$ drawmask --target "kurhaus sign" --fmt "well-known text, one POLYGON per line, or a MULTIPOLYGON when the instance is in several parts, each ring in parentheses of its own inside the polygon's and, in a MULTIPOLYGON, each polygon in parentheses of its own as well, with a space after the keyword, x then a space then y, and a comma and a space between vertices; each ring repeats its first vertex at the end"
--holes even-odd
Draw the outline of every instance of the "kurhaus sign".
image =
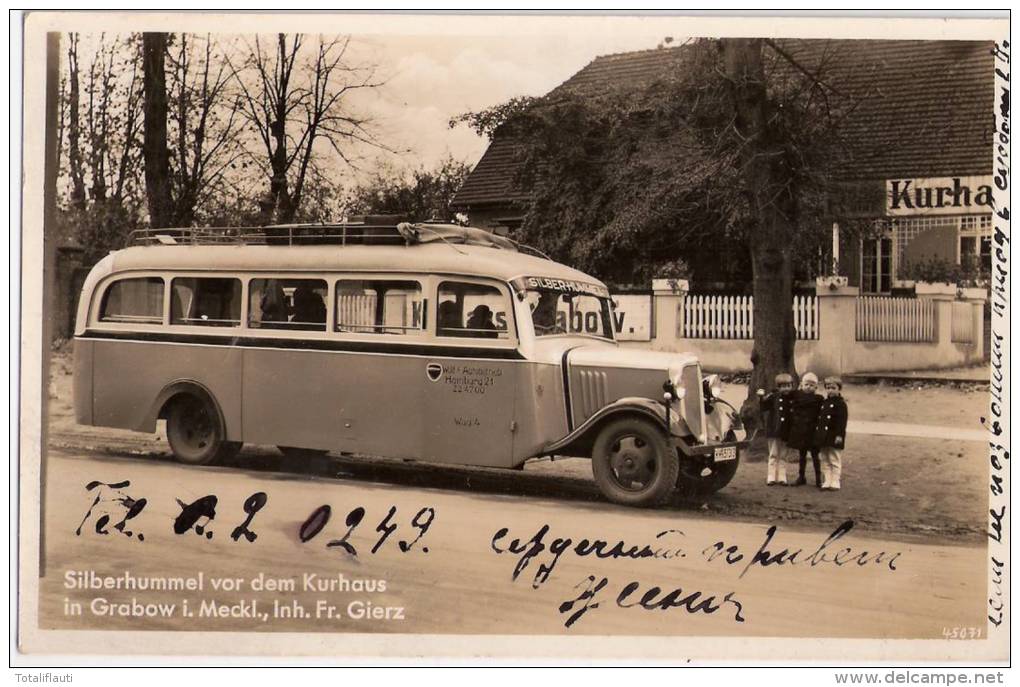
POLYGON ((890 216, 917 215, 942 215, 965 214, 990 212, 992 195, 991 176, 970 176, 964 177, 922 178, 912 179, 891 179, 886 181, 886 214, 890 216))

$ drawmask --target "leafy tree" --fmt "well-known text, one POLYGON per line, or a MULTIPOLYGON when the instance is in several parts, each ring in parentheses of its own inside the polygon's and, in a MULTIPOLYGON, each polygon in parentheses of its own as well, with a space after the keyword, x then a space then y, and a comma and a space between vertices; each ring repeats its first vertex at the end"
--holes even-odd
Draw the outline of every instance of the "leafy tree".
POLYGON ((474 130, 476 134, 492 139, 507 122, 515 119, 519 116, 525 114, 536 105, 542 102, 542 99, 528 96, 517 96, 507 101, 476 112, 468 112, 451 118, 448 124, 451 129, 460 124, 465 124, 474 130))
POLYGON ((659 276, 673 261, 694 253, 693 248, 711 241, 722 253, 737 247, 749 255, 755 304, 755 333, 750 390, 767 385, 778 371, 794 371, 795 332, 791 310, 793 274, 799 263, 815 263, 828 240, 834 201, 833 178, 848 154, 840 136, 841 124, 852 112, 856 102, 827 84, 826 73, 839 59, 830 49, 816 50, 808 66, 776 42, 763 39, 696 40, 673 52, 675 62, 665 74, 636 88, 631 84, 602 87, 559 88, 544 99, 515 101, 458 118, 481 132, 513 141, 519 168, 515 182, 531 194, 517 238, 609 281, 632 281, 634 276, 659 276))
POLYGON ((423 168, 403 170, 380 166, 370 180, 354 188, 348 203, 348 209, 351 214, 392 214, 401 215, 411 221, 424 221, 434 219, 449 221, 455 220, 450 204, 472 168, 467 164, 448 157, 431 170, 423 168))

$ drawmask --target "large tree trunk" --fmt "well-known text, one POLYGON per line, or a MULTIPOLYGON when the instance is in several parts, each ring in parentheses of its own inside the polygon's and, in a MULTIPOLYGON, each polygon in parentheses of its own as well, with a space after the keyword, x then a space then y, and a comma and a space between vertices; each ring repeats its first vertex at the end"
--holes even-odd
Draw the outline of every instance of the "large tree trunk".
POLYGON ((147 200, 151 227, 156 228, 167 227, 171 224, 172 207, 167 136, 167 97, 165 71, 165 53, 167 41, 167 33, 144 33, 143 38, 144 136, 143 149, 147 200))
POLYGON ((748 235, 753 268, 754 340, 751 358, 753 368, 744 410, 745 417, 756 418, 756 389, 772 389, 775 375, 781 372, 796 374, 794 360, 795 333, 792 309, 792 278, 791 239, 796 207, 783 148, 771 130, 765 78, 762 59, 762 39, 722 39, 720 42, 734 105, 734 126, 746 144, 740 149, 739 158, 751 224, 748 235))
POLYGON ((281 112, 277 114, 277 120, 272 122, 271 129, 274 140, 274 153, 270 161, 271 165, 272 175, 270 182, 270 194, 273 200, 274 210, 274 221, 278 223, 288 223, 292 221, 295 215, 296 208, 292 205, 288 189, 287 173, 288 169, 286 129, 286 114, 281 112))
POLYGON ((792 267, 789 247, 785 245, 755 245, 752 249, 754 312, 754 338, 751 360, 753 366, 747 402, 754 402, 756 390, 760 388, 770 391, 774 386, 775 374, 786 372, 796 375, 794 355, 796 336, 792 310, 792 267))
MULTIPOLYGON (((275 112, 275 121, 271 122, 270 127, 275 146, 271 161, 272 177, 270 183, 270 191, 275 207, 275 220, 280 223, 288 223, 292 221, 297 210, 292 204, 288 188, 287 172, 289 167, 286 130, 288 111, 291 96, 290 85, 291 70, 293 66, 293 60, 289 58, 285 34, 281 33, 277 37, 277 63, 279 67, 276 86, 278 91, 275 112)), ((294 50, 298 48, 295 43, 294 50)))

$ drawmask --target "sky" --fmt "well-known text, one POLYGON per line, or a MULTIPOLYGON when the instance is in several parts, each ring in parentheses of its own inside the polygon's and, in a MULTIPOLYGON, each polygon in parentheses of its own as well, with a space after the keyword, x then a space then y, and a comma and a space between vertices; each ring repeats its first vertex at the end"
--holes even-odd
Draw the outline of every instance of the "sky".
POLYGON ((366 60, 374 59, 379 75, 387 80, 384 86, 371 92, 361 92, 351 103, 360 112, 373 116, 381 139, 393 147, 409 151, 394 160, 404 166, 433 167, 447 155, 474 165, 484 152, 487 142, 465 125, 448 128, 450 118, 465 112, 476 111, 522 95, 541 96, 567 79, 599 55, 654 48, 666 34, 648 32, 640 34, 564 35, 560 36, 455 36, 442 38, 419 36, 353 36, 351 54, 366 60))

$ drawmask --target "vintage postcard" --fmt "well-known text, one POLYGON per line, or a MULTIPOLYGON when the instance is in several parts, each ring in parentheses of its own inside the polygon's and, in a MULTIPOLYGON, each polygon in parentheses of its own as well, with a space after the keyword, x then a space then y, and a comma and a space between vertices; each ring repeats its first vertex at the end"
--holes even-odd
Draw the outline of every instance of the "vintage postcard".
POLYGON ((42 13, 27 13, 24 24, 21 268, 18 661, 44 663, 52 656, 150 655, 632 661, 838 665, 952 663, 993 668, 1010 661, 1009 472, 1010 64, 1009 19, 772 18, 584 15, 42 13))

